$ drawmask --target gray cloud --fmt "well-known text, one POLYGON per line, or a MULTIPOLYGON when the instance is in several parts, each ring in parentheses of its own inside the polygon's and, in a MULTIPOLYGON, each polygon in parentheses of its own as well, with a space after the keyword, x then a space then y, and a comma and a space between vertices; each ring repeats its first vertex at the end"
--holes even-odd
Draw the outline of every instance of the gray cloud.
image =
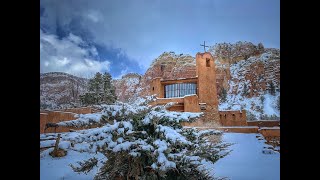
POLYGON ((51 34, 47 34, 40 30, 40 72, 64 72, 84 77, 91 77, 94 73, 108 71, 110 62, 108 61, 104 61, 100 62, 99 60, 93 58, 98 56, 98 53, 95 47, 81 47, 87 44, 79 37, 72 34, 60 40, 56 36, 51 34))
POLYGON ((165 51, 174 51, 177 53, 188 53, 192 55, 203 49, 198 45, 205 40, 210 44, 221 42, 250 41, 254 43, 262 42, 267 47, 280 47, 280 4, 279 0, 245 0, 241 1, 235 0, 222 0, 224 1, 212 0, 195 1, 187 0, 156 0, 152 1, 148 0, 141 0, 127 1, 119 0, 115 1, 99 0, 65 0, 61 1, 55 0, 41 0, 41 6, 45 8, 43 16, 40 19, 41 23, 52 33, 56 33, 57 26, 68 29, 77 18, 79 26, 89 32, 94 42, 108 47, 121 48, 130 58, 135 60, 139 65, 145 69, 150 65, 151 61, 165 51))

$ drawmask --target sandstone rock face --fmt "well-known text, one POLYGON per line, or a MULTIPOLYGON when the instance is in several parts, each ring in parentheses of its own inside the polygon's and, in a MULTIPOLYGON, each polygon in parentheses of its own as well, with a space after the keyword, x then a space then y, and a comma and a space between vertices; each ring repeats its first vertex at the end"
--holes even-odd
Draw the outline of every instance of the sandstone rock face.
POLYGON ((275 54, 271 51, 267 51, 259 56, 255 56, 251 57, 246 60, 239 61, 239 62, 230 66, 231 77, 228 90, 230 94, 242 94, 246 97, 250 98, 251 97, 260 95, 269 90, 271 82, 275 86, 275 90, 280 90, 280 55, 275 54))
POLYGON ((213 46, 209 48, 209 52, 217 58, 220 62, 232 64, 236 63, 241 60, 246 59, 250 58, 248 57, 259 55, 261 54, 266 50, 260 42, 258 45, 254 45, 253 43, 249 42, 243 42, 239 41, 234 44, 228 43, 218 43, 213 46))
POLYGON ((131 99, 138 97, 140 94, 142 89, 140 85, 141 79, 141 75, 134 73, 130 73, 117 80, 113 80, 113 82, 112 82, 116 89, 117 100, 124 102, 128 102, 131 99))
POLYGON ((211 47, 209 50, 213 55, 216 61, 216 67, 217 89, 219 95, 223 89, 227 90, 229 94, 233 94, 242 93, 241 91, 249 91, 243 95, 249 98, 255 96, 257 96, 267 90, 269 86, 271 81, 275 84, 276 89, 280 89, 280 53, 279 49, 269 48, 264 48, 262 44, 255 45, 250 42, 238 42, 234 44, 226 43, 219 43, 211 47), (246 87, 243 89, 244 83, 246 87))

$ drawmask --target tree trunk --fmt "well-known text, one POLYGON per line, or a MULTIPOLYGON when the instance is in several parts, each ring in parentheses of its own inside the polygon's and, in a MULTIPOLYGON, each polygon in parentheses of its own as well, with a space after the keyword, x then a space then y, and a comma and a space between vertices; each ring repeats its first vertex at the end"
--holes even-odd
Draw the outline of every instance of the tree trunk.
POLYGON ((55 145, 53 152, 54 156, 57 156, 57 153, 59 149, 59 143, 61 134, 58 134, 58 135, 55 145))

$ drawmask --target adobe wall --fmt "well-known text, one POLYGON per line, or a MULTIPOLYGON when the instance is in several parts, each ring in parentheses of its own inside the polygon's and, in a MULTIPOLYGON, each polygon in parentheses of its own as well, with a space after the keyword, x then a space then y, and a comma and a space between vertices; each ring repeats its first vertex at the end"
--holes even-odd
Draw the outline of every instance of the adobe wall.
POLYGON ((212 122, 207 120, 205 116, 203 116, 199 118, 194 122, 181 122, 180 124, 183 126, 191 127, 195 127, 200 128, 198 127, 211 129, 213 128, 216 128, 220 126, 219 122, 215 122, 215 121, 212 122))
POLYGON ((242 133, 258 133, 259 129, 259 127, 257 126, 243 126, 239 127, 229 126, 230 127, 226 126, 224 127, 220 127, 216 129, 226 132, 242 133))
POLYGON ((65 112, 70 112, 78 114, 87 114, 92 113, 92 108, 90 107, 82 107, 78 108, 75 108, 62 110, 65 112))
POLYGON ((173 106, 172 106, 166 109, 169 111, 183 112, 184 110, 184 105, 182 104, 177 104, 173 106))
MULTIPOLYGON (((59 111, 52 111, 44 110, 40 110, 40 133, 52 133, 57 132, 55 133, 62 132, 69 132, 70 128, 66 127, 49 128, 45 130, 45 127, 46 123, 57 123, 63 121, 74 120, 77 118, 73 117, 77 114, 88 114, 93 112, 93 109, 90 107, 82 107, 78 108, 72 108, 59 111)), ((79 128, 75 130, 83 129, 84 128, 79 128)))
MULTIPOLYGON (((55 111, 51 111, 46 114, 48 114, 47 123, 58 123, 62 121, 74 120, 77 118, 73 117, 77 114, 71 112, 55 111)), ((60 127, 56 128, 56 131, 55 128, 49 128, 44 131, 44 133, 64 132, 68 132, 69 130, 69 128, 63 127, 60 127)))
POLYGON ((208 107, 209 106, 218 106, 218 102, 216 84, 216 78, 215 65, 214 60, 212 56, 209 52, 204 52, 206 53, 197 53, 196 56, 196 64, 197 68, 196 69, 196 73, 198 77, 198 90, 199 102, 202 103, 206 103, 208 107))
POLYGON ((259 131, 265 138, 272 137, 280 137, 280 127, 272 127, 274 128, 270 127, 266 127, 264 128, 260 128, 259 131))
POLYGON ((214 119, 217 117, 216 113, 212 112, 203 112, 203 113, 200 118, 197 118, 196 121, 191 123, 187 122, 183 122, 179 123, 183 126, 194 127, 201 127, 214 128, 221 127, 221 124, 219 119, 214 119))
POLYGON ((156 94, 156 97, 163 98, 164 95, 162 94, 164 93, 163 90, 161 92, 162 87, 161 89, 161 85, 160 81, 161 79, 162 78, 158 77, 153 79, 152 80, 150 84, 150 88, 151 94, 152 95, 156 94))
POLYGON ((162 105, 166 104, 170 102, 183 103, 184 103, 184 98, 157 98, 156 100, 156 104, 161 104, 162 105))
POLYGON ((185 96, 184 99, 184 111, 187 112, 201 112, 200 110, 198 96, 196 95, 187 95, 189 96, 185 96))
POLYGON ((44 133, 45 126, 48 120, 48 114, 46 113, 40 113, 40 133, 44 133))
POLYGON ((242 110, 240 114, 240 111, 219 111, 220 121, 221 125, 224 126, 248 126, 246 119, 246 111, 244 110, 242 110))
POLYGON ((200 110, 204 112, 205 112, 205 116, 204 120, 214 122, 214 121, 219 122, 220 116, 219 118, 218 104, 219 104, 217 95, 216 80, 215 64, 212 55, 208 52, 204 52, 206 53, 197 53, 196 56, 196 74, 198 78, 198 83, 197 81, 198 86, 197 93, 199 97, 199 103, 205 103, 205 109, 200 110))
POLYGON ((262 120, 258 121, 249 121, 247 122, 248 126, 254 126, 265 127, 269 127, 280 126, 280 121, 276 120, 262 120))
POLYGON ((226 132, 241 133, 258 133, 259 127, 257 126, 247 126, 243 127, 245 126, 239 127, 217 127, 211 128, 213 127, 207 127, 199 126, 195 128, 199 130, 215 129, 226 132))
POLYGON ((70 132, 71 128, 73 130, 82 130, 91 128, 95 128, 99 126, 97 125, 92 125, 86 128, 80 127, 82 128, 68 127, 56 127, 58 128, 51 127, 46 130, 45 133, 57 133, 66 132, 70 132))
POLYGON ((191 127, 195 127, 202 126, 202 124, 203 123, 199 122, 199 120, 196 121, 192 123, 186 122, 181 122, 179 123, 183 126, 191 127))

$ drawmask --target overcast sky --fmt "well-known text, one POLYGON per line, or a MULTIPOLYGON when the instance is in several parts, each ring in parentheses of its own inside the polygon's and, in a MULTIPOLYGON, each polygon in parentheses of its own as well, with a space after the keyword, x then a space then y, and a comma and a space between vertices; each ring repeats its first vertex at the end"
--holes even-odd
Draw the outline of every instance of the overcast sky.
POLYGON ((118 78, 129 72, 144 74, 152 61, 165 51, 173 51, 178 54, 182 53, 194 56, 198 52, 204 49, 199 45, 205 40, 206 44, 213 45, 220 42, 227 42, 234 43, 238 41, 249 41, 255 44, 262 42, 265 47, 280 48, 280 0, 113 0, 40 0, 40 72, 65 72, 84 77, 89 77, 98 71, 102 72, 109 71, 114 78, 118 78))

